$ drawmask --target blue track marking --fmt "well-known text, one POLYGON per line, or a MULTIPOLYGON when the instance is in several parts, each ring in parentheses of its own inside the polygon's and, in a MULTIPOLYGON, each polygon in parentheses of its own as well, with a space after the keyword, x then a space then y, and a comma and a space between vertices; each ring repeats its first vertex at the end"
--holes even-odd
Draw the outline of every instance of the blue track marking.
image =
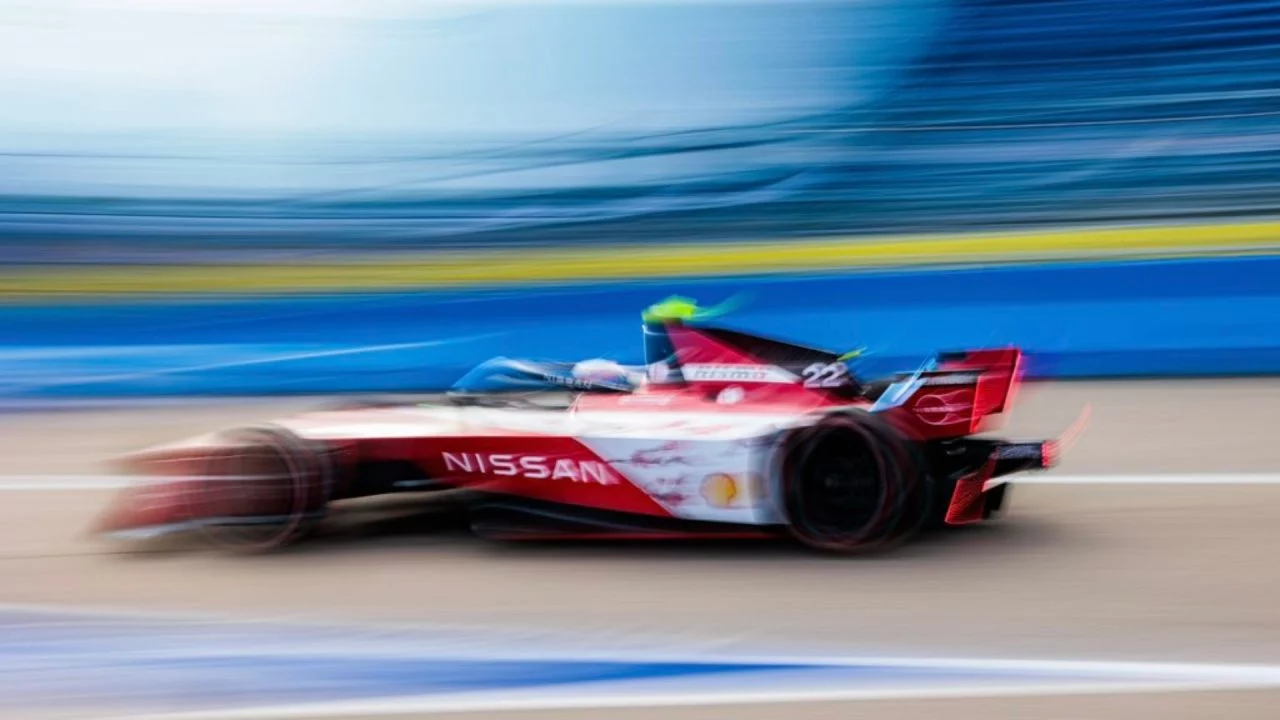
MULTIPOLYGON (((35 708, 75 708, 92 703, 134 712, 233 708, 294 703, 466 693, 560 687, 568 692, 590 686, 647 681, 686 681, 715 676, 726 686, 764 683, 809 672, 815 678, 833 670, 823 664, 739 662, 708 660, 661 661, 624 656, 577 659, 551 656, 493 657, 458 647, 458 639, 426 632, 412 633, 392 639, 350 629, 122 621, 117 619, 8 612, 0 615, 0 709, 6 713, 35 708)), ((872 685, 963 679, 975 673, 871 665, 838 670, 840 682, 872 685)), ((991 679, 989 671, 976 677, 991 679)))
MULTIPOLYGON (((1034 663, 860 658, 711 656, 692 653, 665 656, 622 648, 567 651, 554 640, 493 631, 205 621, 68 613, 0 610, 0 718, 38 712, 50 717, 123 716, 152 713, 241 711, 268 718, 270 708, 331 707, 408 701, 420 709, 461 700, 482 707, 489 697, 538 704, 614 698, 670 698, 802 693, 850 696, 889 692, 902 696, 947 689, 961 693, 984 687, 1024 688, 1063 687, 1085 683, 1104 688, 1122 682, 1157 682, 1166 685, 1237 676, 1210 669, 1172 671, 1154 667, 1118 668, 1102 663, 1059 666, 1034 663)), ((1264 668, 1258 678, 1280 686, 1280 669, 1264 668)))

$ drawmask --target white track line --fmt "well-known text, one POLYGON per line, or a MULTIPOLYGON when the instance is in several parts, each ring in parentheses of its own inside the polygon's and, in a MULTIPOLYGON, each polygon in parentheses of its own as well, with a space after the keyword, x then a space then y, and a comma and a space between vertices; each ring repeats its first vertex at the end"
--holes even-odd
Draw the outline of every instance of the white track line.
POLYGON ((12 383, 3 387, 10 393, 33 389, 118 382, 124 380, 148 379, 168 375, 290 362, 323 358, 452 345, 498 336, 501 333, 485 333, 437 340, 379 345, 374 345, 303 352, 284 353, 213 363, 162 368, 133 372, 78 376, 31 382, 12 383))
POLYGON ((1221 474, 1100 475, 1078 475, 1030 474, 1011 476, 1008 482, 1015 485, 1237 485, 1280 484, 1280 473, 1225 473, 1221 474))
POLYGON ((74 491, 119 489, 134 484, 131 478, 107 475, 62 476, 12 475, 10 476, 0 476, 0 491, 74 491))
MULTIPOLYGON (((734 690, 715 688, 658 689, 648 692, 635 688, 562 688, 454 693, 408 697, 387 697, 284 704, 244 708, 126 716, 130 720, 265 720, 353 716, 390 716, 411 714, 727 705, 812 702, 1073 695, 1099 695, 1280 688, 1280 665, 1144 661, 854 655, 761 655, 683 650, 648 651, 622 648, 586 650, 558 649, 544 641, 536 649, 474 648, 476 656, 491 660, 539 659, 543 660, 689 662, 724 664, 824 666, 830 668, 884 667, 943 671, 1024 673, 1041 677, 1023 683, 996 681, 975 684, 950 682, 892 687, 788 686, 734 690)), ((368 660, 435 656, 443 650, 448 657, 467 657, 469 653, 456 654, 457 648, 441 648, 409 638, 404 643, 373 639, 362 642, 358 639, 295 647, 293 653, 275 643, 241 648, 241 652, 314 656, 332 654, 368 660)), ((94 625, 104 620, 149 619, 163 624, 201 621, 225 626, 292 625, 292 621, 250 620, 118 609, 0 604, 0 610, 46 616, 65 622, 94 625)), ((331 625, 357 631, 394 625, 335 622, 331 625)), ((513 639, 509 629, 491 628, 490 632, 513 639)), ((406 623, 401 629, 419 631, 430 627, 406 623)), ((312 622, 298 617, 293 622, 312 622)))
POLYGON ((592 648, 559 647, 552 632, 507 626, 458 623, 381 622, 305 616, 245 617, 222 614, 89 606, 0 602, 0 613, 18 613, 41 619, 31 623, 0 619, 0 630, 7 627, 84 626, 89 628, 124 622, 149 622, 178 631, 195 626, 252 631, 260 637, 262 628, 346 630, 356 636, 352 638, 326 636, 312 646, 294 651, 273 642, 236 647, 237 655, 314 656, 318 653, 334 653, 353 658, 417 659, 475 657, 492 660, 629 661, 660 663, 698 663, 843 668, 875 666, 928 670, 1044 673, 1048 675, 1091 675, 1136 681, 1157 679, 1164 680, 1225 682, 1242 681, 1280 685, 1280 664, 1116 659, 1053 659, 1013 656, 966 657, 876 654, 776 653, 707 651, 670 638, 655 638, 663 649, 619 648, 597 638, 592 648), (488 648, 472 653, 450 646, 443 655, 432 643, 432 639, 412 635, 432 631, 474 632, 469 641, 504 640, 505 649, 488 648), (512 644, 524 644, 527 649, 516 649, 512 644))
MULTIPOLYGON (((1026 473, 1008 478, 1007 483, 1014 485, 1258 485, 1280 485, 1280 473, 1169 474, 1127 475, 1067 475, 1026 473)), ((138 483, 136 478, 106 475, 0 475, 0 491, 68 491, 111 490, 129 486, 138 483)), ((996 484, 1007 482, 1002 478, 996 484)))
POLYGON ((289 720, 326 717, 387 716, 422 714, 552 710, 740 705, 845 701, 948 699, 1225 691, 1276 688, 1276 683, 1242 680, 1238 681, 1200 681, 1094 682, 889 688, 877 689, 793 689, 629 694, 567 695, 515 697, 487 696, 381 698, 163 714, 124 716, 114 720, 289 720))

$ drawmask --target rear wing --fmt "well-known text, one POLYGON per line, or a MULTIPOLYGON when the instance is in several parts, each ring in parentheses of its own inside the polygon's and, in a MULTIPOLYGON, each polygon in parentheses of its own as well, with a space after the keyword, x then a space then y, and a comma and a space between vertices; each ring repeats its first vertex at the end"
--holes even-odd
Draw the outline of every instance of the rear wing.
POLYGON ((912 374, 900 375, 878 399, 871 411, 885 414, 923 439, 936 439, 969 435, 990 429, 996 419, 1010 407, 1022 377, 1022 353, 1014 348, 942 353, 912 374))

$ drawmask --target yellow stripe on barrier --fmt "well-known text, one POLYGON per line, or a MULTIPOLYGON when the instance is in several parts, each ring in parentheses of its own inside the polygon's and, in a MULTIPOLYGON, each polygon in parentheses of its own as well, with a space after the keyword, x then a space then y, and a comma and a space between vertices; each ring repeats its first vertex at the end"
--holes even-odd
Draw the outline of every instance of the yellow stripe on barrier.
POLYGON ((544 283, 807 272, 872 268, 1131 258, 1201 257, 1252 254, 1280 254, 1280 222, 1202 226, 1132 227, 1026 233, 988 233, 968 235, 803 239, 694 245, 612 245, 589 248, 496 249, 458 253, 436 252, 354 257, 337 263, 138 266, 112 265, 73 269, 49 266, 30 266, 0 270, 0 297, 12 300, 72 294, 87 295, 198 293, 270 293, 379 290, 469 286, 512 283, 544 283))

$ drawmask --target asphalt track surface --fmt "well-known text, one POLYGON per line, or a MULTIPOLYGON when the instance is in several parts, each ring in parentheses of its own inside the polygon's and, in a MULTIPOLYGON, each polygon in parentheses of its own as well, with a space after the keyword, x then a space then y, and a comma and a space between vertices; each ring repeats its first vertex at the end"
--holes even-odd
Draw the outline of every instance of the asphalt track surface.
MULTIPOLYGON (((820 652, 1280 663, 1280 563, 1280 485, 1151 485, 1016 487, 1007 516, 996 524, 931 537, 887 555, 855 559, 818 556, 787 545, 501 545, 481 541, 401 506, 371 508, 384 522, 355 525, 285 554, 248 558, 164 552, 128 553, 80 535, 109 496, 105 490, 4 492, 0 515, 0 602, 205 612, 248 617, 301 614, 333 620, 461 623, 518 628, 566 628, 603 637, 671 638, 694 645, 727 648, 786 645, 820 652)), ((1280 465, 1280 380, 1214 380, 1129 383, 1090 382, 1027 386, 1007 429, 1009 436, 1052 435, 1069 424, 1087 402, 1094 412, 1088 430, 1055 474, 1073 475, 1276 473, 1280 465)), ((1280 715, 1280 690, 817 702, 794 706, 721 704, 686 708, 530 711, 458 715, 538 720, 592 718, 772 718, 803 713, 805 718, 1123 718, 1273 718, 1280 715)), ((69 476, 101 474, 105 458, 139 446, 315 406, 316 398, 199 403, 152 408, 15 412, 0 416, 0 476, 69 476)))

